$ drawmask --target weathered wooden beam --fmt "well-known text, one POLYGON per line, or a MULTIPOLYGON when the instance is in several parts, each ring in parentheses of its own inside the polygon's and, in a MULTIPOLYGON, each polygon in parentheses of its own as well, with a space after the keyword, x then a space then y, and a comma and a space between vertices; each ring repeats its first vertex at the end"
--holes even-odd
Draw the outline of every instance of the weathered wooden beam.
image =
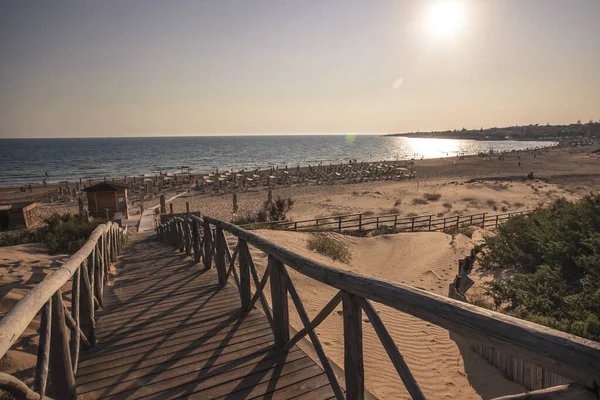
MULTIPOLYGON (((339 291, 325 306, 310 323, 310 330, 316 329, 321 322, 323 322, 342 300, 342 291, 339 291)), ((306 327, 297 332, 297 334, 285 345, 284 350, 289 350, 299 341, 308 334, 309 330, 306 327)))
POLYGON ((90 347, 96 345, 95 326, 95 314, 93 288, 89 280, 89 274, 87 271, 87 267, 88 263, 84 262, 81 266, 82 273, 81 276, 81 281, 80 326, 82 334, 89 342, 90 347))
POLYGON ((215 266, 217 270, 219 285, 223 286, 227 284, 227 275, 225 255, 225 245, 226 247, 225 238, 223 232, 219 227, 215 233, 216 247, 215 262, 215 266))
MULTIPOLYGON (((239 287, 241 304, 243 310, 247 311, 250 303, 251 298, 250 281, 250 269, 251 255, 248 247, 245 241, 238 239, 238 243, 237 246, 239 254, 240 282, 240 289, 239 287)), ((231 268, 234 268, 233 264, 231 268)), ((255 282, 258 283, 258 280, 255 282)))
POLYGON ((267 267, 269 269, 271 278, 271 301, 273 312, 273 327, 275 348, 281 349, 289 339, 289 315, 287 291, 287 281, 285 277, 285 271, 281 271, 286 267, 281 262, 269 255, 267 267))
POLYGON ((488 345, 529 361, 588 387, 594 387, 600 380, 600 344, 595 342, 526 321, 401 284, 370 277, 328 266, 292 252, 261 237, 234 225, 205 216, 203 220, 218 226, 266 253, 272 258, 281 262, 301 273, 328 285, 391 307, 459 334, 466 338, 488 345))
POLYGON ((357 399, 359 400, 364 399, 364 372, 361 311, 360 304, 357 297, 350 293, 344 292, 342 296, 343 312, 344 340, 344 366, 346 385, 346 398, 350 400, 357 399))
POLYGON ((573 383, 565 385, 557 386, 529 392, 495 398, 494 400, 597 400, 598 398, 597 394, 586 388, 576 383, 573 383))
POLYGON ((65 311, 61 291, 59 288, 52 298, 52 319, 50 357, 49 364, 50 380, 52 385, 53 391, 57 398, 64 399, 77 399, 77 394, 68 340, 67 327, 65 321, 65 311))
POLYGON ((413 399, 425 400, 425 397, 399 351, 393 339, 387 330, 379 315, 367 299, 359 298, 360 305, 365 312, 387 353, 409 393, 413 399))
MULTIPOLYGON (((262 282, 259 282, 258 275, 254 264, 250 255, 247 259, 248 264, 256 289, 256 295, 260 299, 263 309, 265 316, 266 316, 272 331, 273 329, 273 322, 272 313, 270 308, 267 302, 266 297, 263 290, 266 279, 268 275, 266 270, 262 282)), ((250 310, 253 306, 255 302, 255 297, 249 303, 247 309, 250 310)))
POLYGON ((312 328, 310 330, 310 320, 301 300, 291 279, 284 266, 281 269, 281 274, 285 279, 287 284, 287 288, 296 308, 298 314, 304 326, 307 330, 313 346, 317 354, 330 383, 334 393, 339 400, 344 398, 342 390, 338 382, 330 362, 325 353, 322 345, 317 335, 312 328))
POLYGON ((205 269, 210 269, 212 261, 212 234, 209 223, 203 223, 204 235, 204 248, 203 257, 204 265, 205 269))
POLYGON ((40 397, 44 397, 46 391, 48 374, 50 351, 50 345, 52 318, 52 299, 51 297, 42 309, 40 325, 39 342, 38 352, 37 356, 35 380, 34 388, 37 393, 40 393, 40 397))
POLYGON ((65 315, 72 317, 73 327, 70 336, 70 353, 71 357, 73 374, 76 375, 79 358, 80 342, 80 289, 80 284, 81 266, 75 273, 73 277, 72 284, 71 315, 69 315, 65 307, 65 315))
POLYGON ((201 246, 199 229, 197 220, 192 218, 192 235, 193 247, 194 259, 197 264, 200 261, 201 257, 201 246))
POLYGON ((7 373, 0 372, 0 389, 4 390, 12 395, 17 399, 24 400, 34 400, 47 399, 47 397, 40 397, 40 395, 32 390, 24 383, 11 375, 5 374, 7 373))
POLYGON ((251 300, 249 306, 249 308, 255 307, 254 306, 256 302, 259 298, 260 294, 263 293, 263 290, 265 286, 270 275, 270 272, 268 268, 267 268, 264 273, 262 279, 261 277, 260 285, 257 286, 257 289, 251 300), (259 292, 258 288, 261 288, 259 292))

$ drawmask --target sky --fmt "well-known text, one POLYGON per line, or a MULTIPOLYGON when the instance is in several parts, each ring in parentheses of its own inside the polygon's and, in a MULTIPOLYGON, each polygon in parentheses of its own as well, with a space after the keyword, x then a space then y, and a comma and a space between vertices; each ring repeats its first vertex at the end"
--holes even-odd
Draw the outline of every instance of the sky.
POLYGON ((318 133, 388 133, 550 123, 557 124, 600 119, 600 0, 376 0, 372 1, 338 0, 107 0, 1 0, 0 5, 0 137, 78 137, 318 133))

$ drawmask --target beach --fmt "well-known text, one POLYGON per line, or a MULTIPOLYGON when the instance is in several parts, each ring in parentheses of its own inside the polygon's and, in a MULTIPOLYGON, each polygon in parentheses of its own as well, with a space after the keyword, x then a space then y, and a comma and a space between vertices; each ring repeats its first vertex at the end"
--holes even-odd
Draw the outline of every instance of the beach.
MULTIPOLYGON (((317 182, 286 185, 273 183, 270 188, 264 185, 228 190, 216 194, 193 190, 193 182, 176 190, 164 190, 165 197, 181 194, 172 202, 174 213, 186 212, 186 203, 191 211, 228 221, 257 211, 267 198, 269 189, 274 197, 294 198, 295 203, 287 216, 291 221, 355 213, 364 213, 376 215, 395 214, 402 216, 430 215, 445 216, 523 211, 546 205, 559 198, 576 199, 600 187, 600 155, 594 152, 599 145, 550 148, 533 152, 513 152, 498 156, 474 156, 416 160, 411 165, 416 174, 412 179, 388 180, 369 179, 363 183, 317 182), (233 191, 237 194, 238 210, 233 214, 233 191), (426 194, 435 194, 436 200, 426 200, 426 194)), ((471 238, 438 232, 403 233, 373 237, 352 237, 335 233, 326 233, 347 246, 353 258, 346 264, 308 250, 306 243, 311 233, 258 230, 258 234, 293 251, 326 264, 378 278, 409 285, 444 296, 458 269, 457 264, 490 231, 477 229, 471 238)), ((458 336, 429 323, 380 305, 375 306, 427 397, 477 399, 523 392, 524 388, 504 378, 500 372, 471 350, 468 343, 458 336)), ((41 245, 29 244, 3 249, 0 261, 2 306, 0 315, 4 314, 29 290, 67 258, 59 256, 46 256, 41 245)), ((409 398, 368 321, 363 314, 366 384, 369 391, 383 399, 409 398)), ((77 200, 50 202, 58 186, 33 186, 31 192, 7 188, 0 189, 0 202, 37 201, 44 217, 53 212, 77 212, 77 200)), ((314 317, 336 292, 332 288, 292 271, 291 276, 310 316, 314 317)), ((30 368, 35 362, 37 320, 34 320, 18 346, 14 347, 2 361, 2 370, 12 372, 30 368)), ((343 339, 339 306, 317 330, 328 357, 343 367, 343 339)), ((142 203, 145 209, 158 205, 158 193, 148 198, 132 198, 137 207, 142 203)), ((266 266, 266 255, 251 248, 255 263, 261 276, 266 266)), ((292 306, 290 313, 290 324, 298 330, 302 325, 292 306)), ((474 272, 475 288, 490 277, 474 272)))

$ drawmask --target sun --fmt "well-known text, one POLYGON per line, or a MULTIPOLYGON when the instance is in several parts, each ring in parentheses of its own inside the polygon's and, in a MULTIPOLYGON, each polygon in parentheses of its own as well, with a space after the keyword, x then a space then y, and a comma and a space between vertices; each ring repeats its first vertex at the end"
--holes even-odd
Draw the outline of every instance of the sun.
POLYGON ((439 1, 431 5, 427 13, 427 20, 426 20, 429 31, 436 36, 445 37, 454 37, 461 29, 464 26, 466 14, 465 7, 463 2, 447 0, 445 1, 439 1))

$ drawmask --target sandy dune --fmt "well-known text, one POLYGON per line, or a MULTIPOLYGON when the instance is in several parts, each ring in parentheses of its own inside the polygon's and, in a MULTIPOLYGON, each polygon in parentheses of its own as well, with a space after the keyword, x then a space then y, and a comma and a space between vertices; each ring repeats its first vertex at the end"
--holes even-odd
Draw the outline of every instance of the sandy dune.
MULTIPOLYGON (((48 255, 45 247, 40 244, 28 244, 16 246, 4 247, 0 250, 0 291, 0 318, 13 307, 24 295, 66 261, 69 257, 64 255, 52 256, 48 255)), ((11 374, 17 371, 22 371, 32 368, 35 364, 38 342, 39 315, 31 323, 22 336, 18 344, 12 347, 0 362, 0 371, 11 374)), ((65 286, 64 290, 70 290, 70 283, 69 287, 65 286)))
MULTIPOLYGON (((411 233, 363 238, 350 237, 331 233, 332 237, 344 242, 352 253, 352 262, 347 265, 308 250, 306 246, 307 233, 257 231, 260 235, 298 253, 327 264, 359 273, 410 285, 442 295, 446 295, 448 286, 457 271, 457 260, 465 255, 473 245, 469 238, 459 234, 454 238, 442 233, 411 233)), ((524 388, 504 378, 501 373, 469 349, 467 343, 460 338, 437 326, 384 306, 374 304, 428 399, 472 399, 489 398, 506 394, 523 392, 524 388)), ((376 396, 386 399, 402 399, 410 398, 372 328, 363 313, 365 371, 368 389, 376 396)), ((337 291, 334 289, 290 270, 292 279, 312 319, 337 291)), ((329 357, 339 365, 343 367, 343 332, 341 305, 318 327, 317 332, 329 357)), ((261 276, 266 266, 266 255, 252 248, 253 257, 261 276)), ((301 329, 302 325, 290 298, 290 320, 294 328, 301 329)))

